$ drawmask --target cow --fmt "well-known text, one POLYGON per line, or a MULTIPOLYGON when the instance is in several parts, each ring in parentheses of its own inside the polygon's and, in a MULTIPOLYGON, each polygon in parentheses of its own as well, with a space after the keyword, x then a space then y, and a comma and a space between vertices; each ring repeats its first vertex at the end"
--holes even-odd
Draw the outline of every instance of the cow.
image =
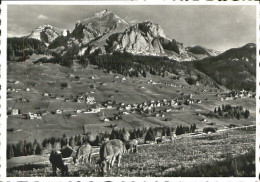
POLYGON ((91 163, 92 147, 91 145, 87 143, 88 144, 85 144, 79 147, 77 150, 76 154, 73 158, 74 164, 81 164, 85 163, 83 164, 91 163))
POLYGON ((132 139, 134 140, 131 140, 125 143, 125 149, 126 149, 125 153, 130 153, 128 152, 137 153, 137 149, 138 141, 136 139, 132 139))
POLYGON ((51 162, 53 171, 53 175, 56 176, 57 176, 57 172, 56 174, 57 168, 61 170, 62 176, 67 175, 68 175, 68 169, 67 165, 64 165, 64 163, 62 159, 62 155, 60 151, 52 150, 50 155, 49 160, 51 162))
POLYGON ((98 163, 100 166, 102 174, 106 173, 108 168, 108 172, 110 172, 111 171, 115 161, 117 158, 117 167, 120 167, 121 160, 124 148, 123 142, 122 141, 118 139, 113 139, 115 140, 111 140, 104 143, 102 145, 100 148, 100 159, 98 162, 98 163))

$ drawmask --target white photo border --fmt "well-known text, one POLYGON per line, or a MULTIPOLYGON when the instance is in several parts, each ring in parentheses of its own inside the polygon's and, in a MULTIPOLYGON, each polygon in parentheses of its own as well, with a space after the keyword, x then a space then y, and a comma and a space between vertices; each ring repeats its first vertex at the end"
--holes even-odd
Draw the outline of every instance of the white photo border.
POLYGON ((259 66, 259 45, 260 39, 259 35, 260 7, 258 2, 252 1, 172 1, 166 0, 160 1, 144 0, 142 1, 2 1, 1 8, 1 23, 0 27, 2 32, 1 35, 1 53, 0 57, 1 63, 1 72, 0 76, 1 84, 1 108, 0 137, 0 151, 1 155, 0 162, 0 181, 62 181, 134 181, 191 181, 227 181, 231 182, 244 181, 251 182, 259 181, 260 166, 259 161, 260 154, 259 147, 260 128, 259 123, 259 99, 260 95, 259 84, 260 79, 259 66), (7 48, 7 5, 183 5, 187 6, 198 5, 217 5, 221 6, 232 5, 253 5, 257 8, 256 15, 256 27, 257 31, 256 38, 257 51, 256 78, 256 147, 256 153, 255 157, 256 167, 256 177, 195 177, 148 177, 68 177, 70 178, 62 177, 6 177, 6 151, 7 135, 6 131, 7 123, 6 119, 7 117, 6 112, 7 104, 6 100, 7 78, 7 56, 6 52, 7 48))

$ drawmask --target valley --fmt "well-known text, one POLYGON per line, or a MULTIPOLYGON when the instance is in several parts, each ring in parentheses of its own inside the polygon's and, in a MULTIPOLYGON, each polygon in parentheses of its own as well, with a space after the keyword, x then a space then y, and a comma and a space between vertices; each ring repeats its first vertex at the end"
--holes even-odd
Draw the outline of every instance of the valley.
POLYGON ((75 63, 75 66, 70 68, 51 63, 33 64, 34 56, 23 63, 8 62, 8 89, 13 91, 8 91, 8 111, 19 109, 21 114, 8 116, 8 129, 13 131, 8 133, 8 142, 16 142, 22 139, 27 141, 40 140, 51 136, 58 137, 65 133, 68 137, 90 131, 94 133, 98 133, 106 131, 111 132, 112 128, 108 126, 114 124, 120 128, 130 129, 146 127, 160 127, 162 126, 175 127, 180 124, 186 126, 195 123, 200 131, 209 124, 201 121, 205 118, 209 123, 214 122, 219 130, 232 124, 239 126, 255 124, 255 98, 237 98, 230 100, 224 100, 228 94, 228 90, 213 88, 208 86, 198 85, 189 85, 184 79, 174 80, 168 77, 150 75, 146 77, 133 78, 111 73, 106 73, 95 66, 91 65, 86 68, 81 67, 75 63), (155 101, 183 99, 190 95, 192 93, 192 100, 202 102, 189 105, 183 104, 179 105, 156 107, 156 110, 172 109, 168 112, 165 112, 163 117, 145 113, 134 112, 124 109, 126 105, 140 104, 146 102, 155 101), (228 104, 242 106, 250 110, 250 119, 236 119, 208 118, 202 114, 214 111, 214 108, 224 104, 228 104), (77 100, 83 93, 94 98, 96 103, 92 105, 77 100), (122 119, 109 121, 101 121, 100 116, 112 117, 120 112, 129 114, 122 115, 122 119), (41 115, 40 119, 24 119, 29 112, 41 115), (100 111, 96 113, 83 113, 92 108, 100 108, 100 111), (103 104, 108 101, 113 102, 110 107, 103 104), (118 109, 121 103, 125 104, 121 111, 118 109), (65 82, 68 86, 64 88, 60 85, 65 82), (62 110, 60 114, 55 113, 58 110, 62 110), (86 131, 82 130, 85 124, 86 131), (170 119, 165 121, 166 117, 170 119), (80 110, 77 114, 76 110, 80 110))

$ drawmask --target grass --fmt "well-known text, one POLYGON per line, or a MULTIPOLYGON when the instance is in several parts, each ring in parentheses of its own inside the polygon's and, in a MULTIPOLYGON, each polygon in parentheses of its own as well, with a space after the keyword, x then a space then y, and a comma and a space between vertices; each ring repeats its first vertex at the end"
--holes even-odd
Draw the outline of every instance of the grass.
MULTIPOLYGON (((167 176, 190 176, 188 177, 197 176, 255 176, 255 139, 256 135, 254 130, 231 130, 227 132, 216 133, 209 135, 204 135, 192 137, 184 137, 180 136, 179 139, 165 143, 150 145, 142 145, 138 147, 138 153, 123 155, 121 168, 117 169, 114 165, 113 172, 106 176, 137 176, 141 177, 148 176, 154 177, 167 176)), ((7 170, 8 176, 52 176, 51 166, 49 163, 48 166, 36 168, 30 171, 29 166, 26 171, 21 170, 24 168, 11 168, 7 170)), ((100 176, 100 173, 97 172, 95 162, 99 157, 94 155, 92 164, 84 166, 76 166, 69 163, 69 176, 100 176)))

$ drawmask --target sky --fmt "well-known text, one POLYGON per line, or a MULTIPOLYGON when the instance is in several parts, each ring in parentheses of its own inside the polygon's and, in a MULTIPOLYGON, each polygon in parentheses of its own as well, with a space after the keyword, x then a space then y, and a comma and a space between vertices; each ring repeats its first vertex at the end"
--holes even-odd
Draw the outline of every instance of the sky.
POLYGON ((29 35, 31 31, 40 26, 47 24, 60 28, 73 30, 77 21, 91 17, 95 13, 107 9, 112 11, 120 17, 131 22, 140 22, 148 20, 161 25, 167 37, 178 41, 184 43, 185 46, 193 46, 198 45, 215 50, 222 51, 232 48, 242 46, 248 43, 256 43, 256 6, 248 5, 231 5, 227 6, 205 5, 192 5, 188 6, 174 5, 131 5, 112 5, 108 6, 102 5, 21 5, 8 5, 7 18, 8 37, 29 35))

